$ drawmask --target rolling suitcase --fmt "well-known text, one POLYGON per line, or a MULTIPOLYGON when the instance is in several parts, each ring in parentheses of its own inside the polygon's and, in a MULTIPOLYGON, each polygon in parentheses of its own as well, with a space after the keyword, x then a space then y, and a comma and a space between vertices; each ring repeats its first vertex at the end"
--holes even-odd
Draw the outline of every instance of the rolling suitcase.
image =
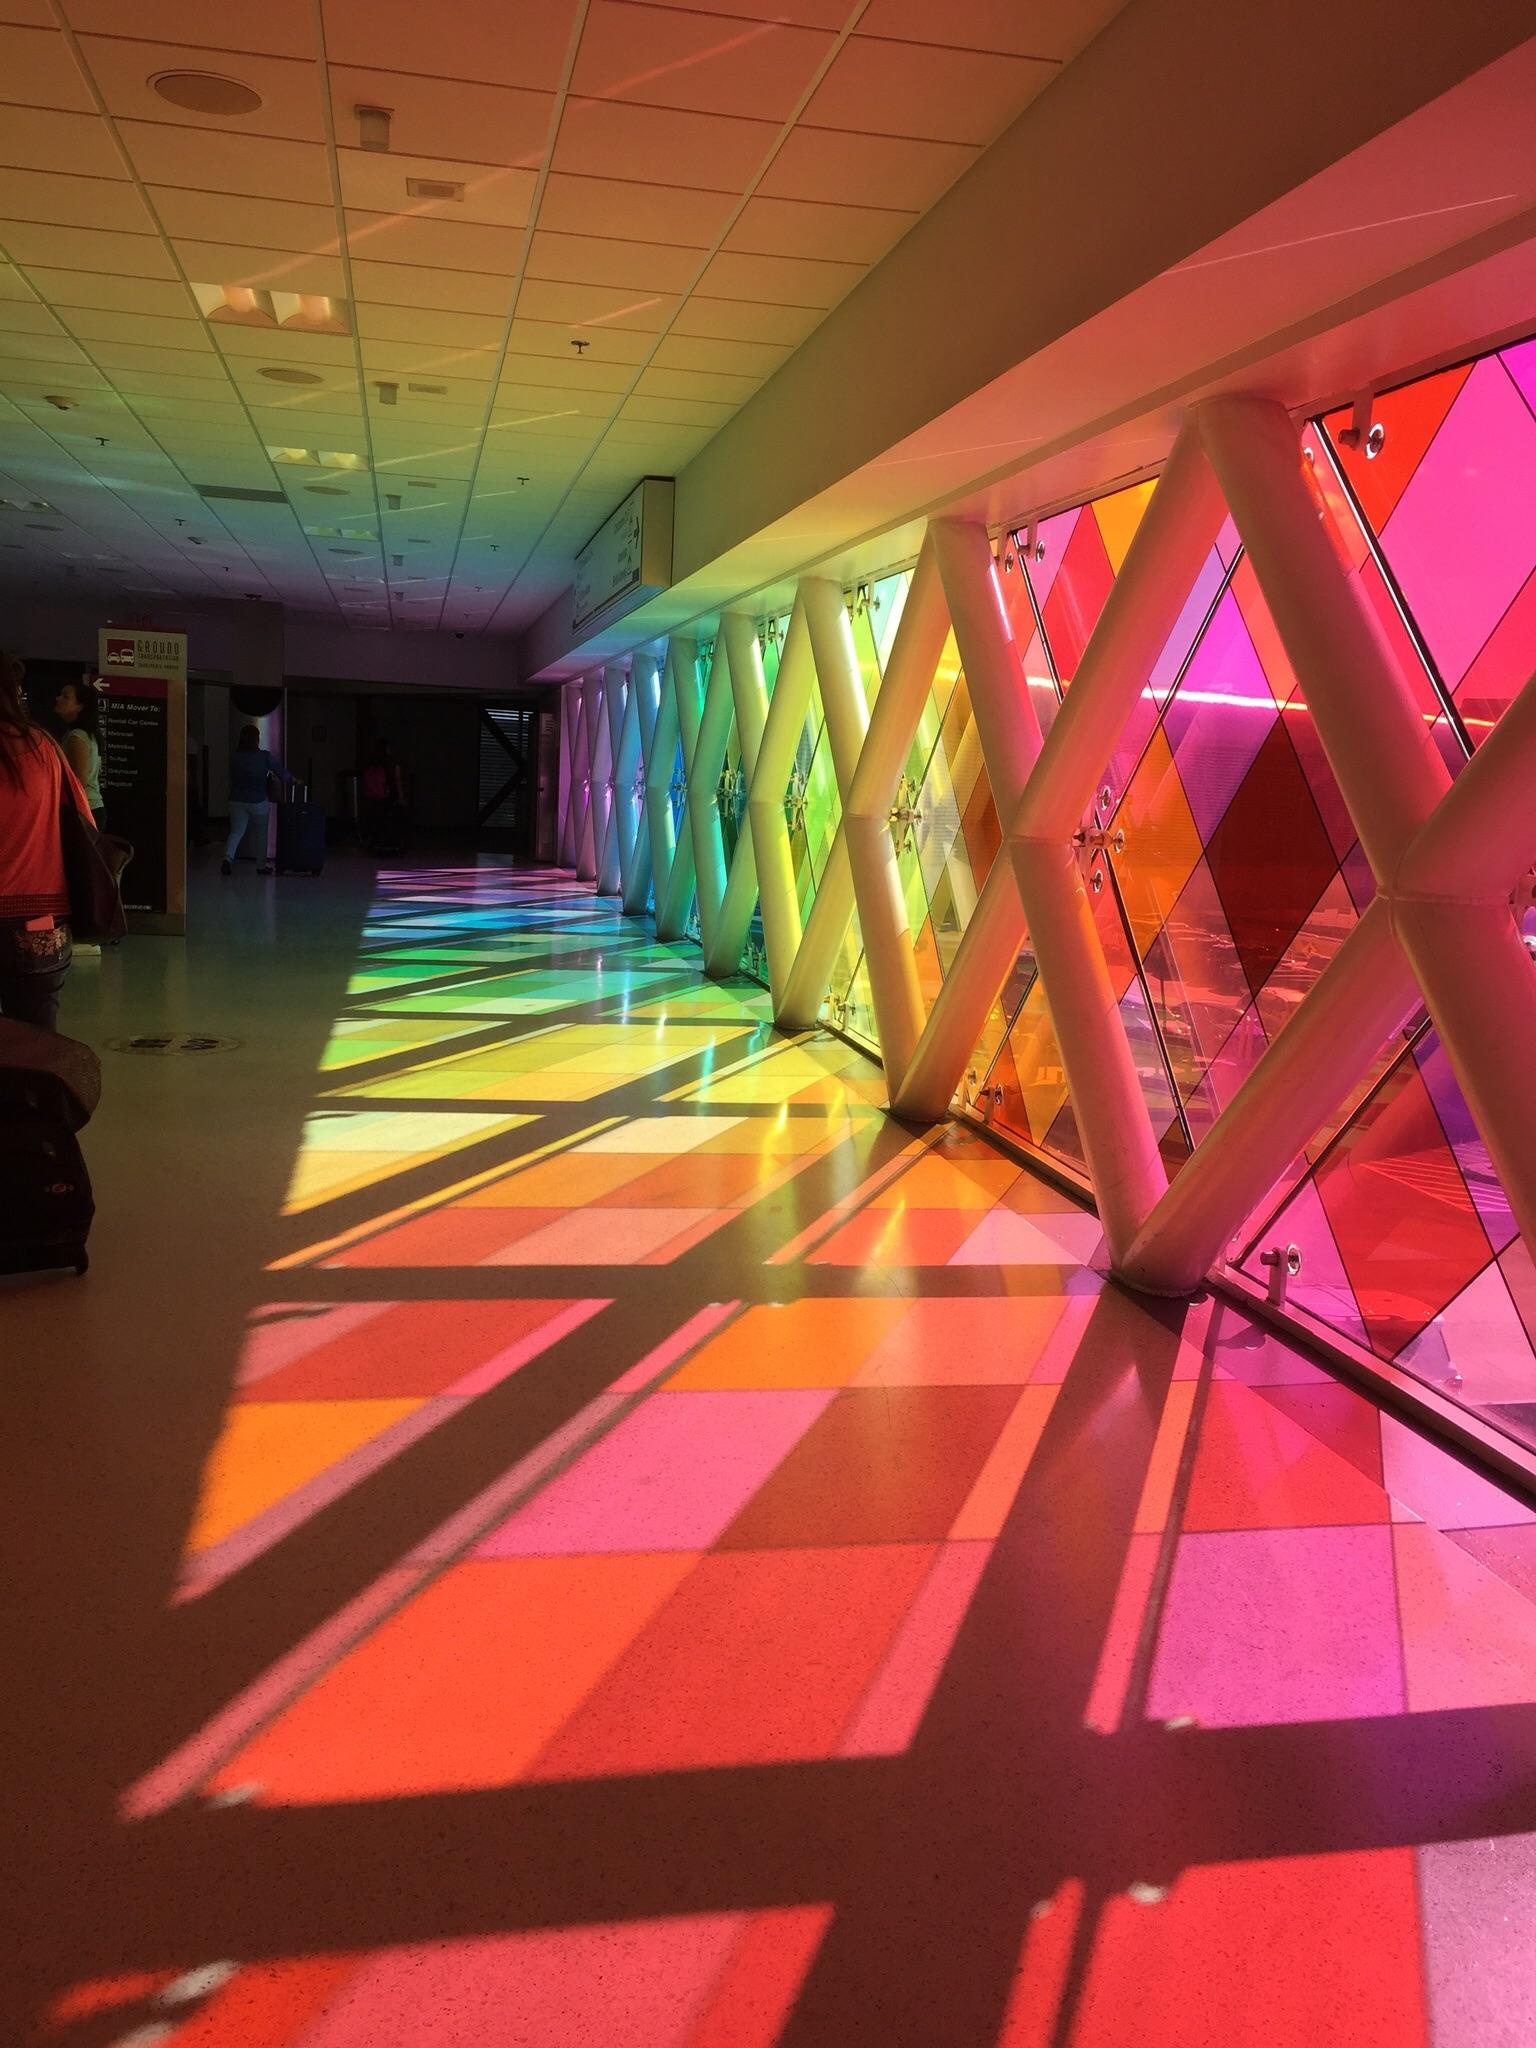
POLYGON ((295 784, 293 790, 304 792, 279 803, 276 808, 276 841, 275 864, 279 873, 302 872, 318 876, 324 868, 326 841, 326 817, 323 807, 308 801, 306 786, 295 784))
POLYGON ((93 1051, 79 1042, 8 1019, 0 1019, 0 1273, 30 1272, 65 1266, 84 1274, 88 1265, 87 1241, 95 1209, 90 1180, 76 1137, 100 1099, 100 1067, 93 1051))

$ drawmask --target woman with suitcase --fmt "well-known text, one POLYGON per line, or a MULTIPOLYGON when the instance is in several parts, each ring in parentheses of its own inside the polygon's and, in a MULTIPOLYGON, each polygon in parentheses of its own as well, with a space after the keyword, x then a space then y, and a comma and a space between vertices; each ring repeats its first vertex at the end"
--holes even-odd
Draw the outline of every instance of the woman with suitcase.
POLYGON ((294 779, 261 744, 259 729, 254 723, 243 726, 231 761, 229 795, 230 829, 220 873, 232 875, 234 857, 248 831, 260 876, 274 872, 268 855, 270 804, 270 785, 273 777, 288 786, 294 779))
POLYGON ((0 1016, 55 1029, 61 989, 72 958, 68 888, 60 828, 60 805, 70 801, 87 821, 91 815, 84 793, 54 740, 30 719, 22 692, 24 669, 20 662, 0 650, 0 1016))

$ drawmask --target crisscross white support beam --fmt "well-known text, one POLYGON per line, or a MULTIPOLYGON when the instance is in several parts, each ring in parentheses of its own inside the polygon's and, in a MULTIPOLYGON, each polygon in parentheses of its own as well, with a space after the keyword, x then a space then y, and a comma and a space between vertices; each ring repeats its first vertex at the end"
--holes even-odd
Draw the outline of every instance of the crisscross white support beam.
POLYGON ((1112 751, 1221 527, 1225 508, 1195 427, 1185 426, 1140 526, 1007 831, 1009 850, 1088 1165, 1113 1256, 1120 1257, 1168 1184, 1083 881, 1077 840, 1112 751))
POLYGON ((558 809, 557 865, 574 868, 576 864, 577 789, 580 781, 579 755, 580 701, 579 685, 567 682, 561 690, 558 809))
POLYGON ((624 879, 623 910, 628 915, 643 914, 654 875, 654 855, 650 801, 650 768, 656 728, 659 689, 658 666, 654 649, 637 649, 631 662, 626 722, 625 750, 629 763, 629 787, 632 791, 632 851, 624 879), (632 742, 629 722, 634 721, 632 742))
POLYGON ((597 771, 598 746, 604 721, 601 674, 595 671, 581 679, 581 723, 583 750, 583 789, 577 845, 577 876, 579 880, 596 882, 601 834, 600 787, 597 771))
MULTIPOLYGON (((755 771, 768 710, 768 696, 758 637, 750 615, 729 612, 721 617, 716 655, 717 666, 724 648, 741 768, 749 789, 755 771)), ((713 933, 705 933, 705 971, 713 978, 724 978, 739 972, 742 950, 758 895, 755 843, 749 810, 732 851, 713 933)))
POLYGON ((602 671, 603 718, 600 764, 604 777, 602 789, 602 836, 598 851, 597 893, 614 897, 622 893, 621 829, 620 816, 623 793, 617 767, 624 725, 626 679, 622 666, 610 662, 602 671))
MULTIPOLYGON (((813 665, 820 688, 825 722, 824 743, 830 747, 835 782, 844 805, 857 772, 870 720, 848 610, 840 587, 824 579, 807 578, 800 585, 813 665)), ((786 1031, 810 1029, 817 1021, 856 909, 845 817, 840 817, 810 912, 786 974, 782 1000, 775 1002, 775 1022, 786 1031)))
MULTIPOLYGON (((996 567, 985 528, 969 521, 932 521, 929 531, 974 714, 982 762, 1000 818, 1014 812, 1043 745, 1038 716, 997 581, 996 567)), ((973 907, 959 946, 892 1093, 892 1107, 900 1114, 928 1122, 948 1113, 983 1024, 1015 963, 1025 934, 1016 881, 1000 851, 973 907)))
MULTIPOLYGON (((790 970, 802 944, 803 931, 786 810, 786 796, 816 677, 806 613, 805 585, 802 581, 791 615, 749 783, 748 810, 774 1017, 780 1019, 790 970)), ((831 586, 841 607, 841 592, 831 586)))
POLYGON ((687 812, 693 851, 694 882, 702 944, 707 955, 715 942, 726 882, 726 864, 720 817, 719 792, 734 711, 728 646, 723 636, 717 634, 687 772, 687 812))
MULTIPOLYGON (((669 639, 666 662, 676 733, 682 749, 686 792, 697 747, 702 711, 697 674, 697 647, 691 636, 674 635, 669 639)), ((685 812, 668 870, 664 894, 658 885, 656 913, 657 938, 669 942, 683 938, 695 892, 694 836, 691 822, 685 812)))

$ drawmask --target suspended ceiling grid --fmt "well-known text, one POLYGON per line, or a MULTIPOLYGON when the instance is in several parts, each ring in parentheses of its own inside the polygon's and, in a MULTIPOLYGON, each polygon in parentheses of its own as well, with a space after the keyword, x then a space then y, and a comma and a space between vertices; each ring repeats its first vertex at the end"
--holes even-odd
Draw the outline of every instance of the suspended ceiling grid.
POLYGON ((679 8, 638 0, 464 0, 437 9, 394 0, 276 0, 238 10, 165 0, 0 0, 0 344, 0 582, 136 600, 250 595, 362 626, 518 631, 569 584, 572 553, 640 475, 675 473, 1117 9, 1120 0, 993 0, 942 11, 921 0, 790 0, 679 8), (246 90, 249 111, 208 113, 169 101, 153 82, 175 72, 211 73, 246 90), (363 106, 389 110, 387 150, 365 148, 363 106), (451 197, 413 197, 408 180, 449 187, 451 197))

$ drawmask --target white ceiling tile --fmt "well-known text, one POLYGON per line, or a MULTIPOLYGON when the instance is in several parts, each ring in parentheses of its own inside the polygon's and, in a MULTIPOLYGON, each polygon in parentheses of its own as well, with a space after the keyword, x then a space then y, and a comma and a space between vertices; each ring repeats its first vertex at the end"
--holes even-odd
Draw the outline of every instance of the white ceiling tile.
POLYGON ((824 316, 823 309, 776 305, 770 302, 722 299, 696 293, 682 306, 672 332, 713 338, 764 341, 795 347, 818 325, 824 316))
MULTIPOLYGON (((599 380, 604 369, 616 374, 620 365, 634 365, 644 360, 655 343, 653 333, 611 324, 595 325, 573 336, 569 324, 518 317, 512 324, 508 346, 509 356, 545 357, 579 365, 574 376, 594 390, 606 387, 599 380), (587 342, 585 350, 577 350, 572 346, 575 339, 587 342)), ((519 377, 533 373, 519 368, 514 374, 509 363, 508 372, 519 377)), ((618 385, 607 388, 623 388, 625 378, 618 385)), ((541 373, 535 381, 545 381, 541 373)))
POLYGON ((790 132, 761 183, 762 194, 815 201, 833 197, 843 203, 924 211, 975 161, 980 149, 973 145, 854 133, 801 123, 790 132))
POLYGON ((299 253, 315 251, 332 257, 337 251, 337 233, 334 209, 328 205, 313 205, 273 199, 240 197, 226 192, 208 193, 159 186, 150 188, 150 196, 165 235, 177 241, 195 241, 299 253))
POLYGON ((90 343, 101 341, 129 342, 166 349, 184 349, 210 353, 212 345, 202 324, 194 319, 173 319, 148 315, 132 310, 65 307, 61 315, 70 332, 90 343))
POLYGON ((175 253, 190 280, 200 284, 236 285, 295 293, 337 297, 345 296, 345 272, 338 256, 321 252, 311 254, 247 245, 178 238, 173 238, 175 253))
POLYGON ((0 220, 0 247, 4 247, 14 262, 24 265, 36 262, 130 277, 175 278, 175 267, 158 236, 121 234, 103 231, 0 220))
POLYGON ((345 148, 356 147, 361 133, 355 111, 359 105, 391 109, 391 152, 436 159, 537 168, 544 155, 555 101, 549 92, 519 90, 464 80, 413 76, 396 71, 355 69, 333 64, 330 69, 331 95, 337 144, 345 148))
POLYGON ((128 173, 107 129, 95 112, 88 114, 65 112, 46 107, 9 106, 0 122, 0 160, 6 164, 36 170, 67 172, 85 178, 127 179, 128 173))
POLYGON ((625 401, 621 410, 620 418, 656 423, 718 428, 736 409, 732 403, 690 398, 671 398, 650 395, 634 397, 625 401))
POLYGON ((333 65, 378 66, 385 63, 404 71, 554 92, 559 84, 577 11, 576 0, 539 0, 510 14, 504 0, 455 0, 450 16, 418 4, 418 0, 324 0, 323 11, 327 51, 333 65))
POLYGON ((779 129, 780 123, 625 104, 613 101, 575 98, 567 100, 551 167, 562 172, 640 181, 641 168, 655 169, 654 183, 742 191, 763 165, 779 129))
MULTIPOLYGON (((135 278, 33 265, 28 270, 39 292, 52 304, 60 308, 84 307, 147 313, 154 316, 196 319, 199 311, 184 284, 176 279, 135 278)), ((4 269, 0 266, 0 292, 4 291, 4 269)))
POLYGON ((504 317, 360 303, 356 310, 356 327, 366 344, 375 340, 422 357, 499 348, 505 325, 504 317))
POLYGON ((12 333, 57 334, 63 331, 57 316, 45 305, 35 300, 0 296, 0 332, 12 333))
POLYGON ((675 368, 650 367, 641 374, 636 385, 636 395, 683 397, 698 397, 736 404, 744 403, 758 387, 761 379, 675 368))
POLYGON ((843 46, 802 117, 812 126, 987 146, 1059 72, 1054 62, 854 36, 843 46))
MULTIPOLYGON (((135 0, 131 23, 137 35, 164 42, 223 52, 251 52, 277 56, 312 57, 315 53, 314 18, 309 0, 262 0, 262 5, 230 9, 210 8, 204 0, 135 0)), ((64 11, 76 32, 120 33, 125 24, 122 0, 65 0, 64 11)))
POLYGON ((542 231, 533 236, 526 276, 565 283, 600 284, 631 290, 678 293, 689 284, 701 265, 702 253, 699 249, 631 240, 558 234, 542 231))
POLYGON ((81 36, 81 50, 111 115, 203 129, 212 137, 228 132, 237 135, 271 135, 306 141, 324 140, 320 69, 315 63, 244 54, 217 69, 262 95, 262 106, 243 116, 212 116, 189 111, 159 96, 150 80, 172 70, 209 70, 206 49, 169 42, 133 41, 98 35, 81 36))
POLYGON ((447 218, 443 213, 396 215, 349 211, 346 217, 348 247, 352 257, 365 257, 370 261, 485 273, 502 280, 516 277, 526 236, 522 228, 506 228, 447 218))
POLYGON ((707 296, 743 299, 759 297, 779 303, 825 309, 834 306, 864 274, 864 265, 790 258, 722 253, 713 258, 701 281, 700 290, 707 296))
POLYGON ((0 25, 0 100, 28 107, 53 108, 95 113, 95 104, 62 33, 56 27, 38 28, 5 24, 0 25))
POLYGON ((518 319, 562 324, 573 335, 585 338, 590 330, 609 334, 617 330, 637 330, 651 335, 659 332, 667 323, 677 303, 676 293, 628 289, 586 284, 570 284, 526 278, 518 296, 518 319))
POLYGON ((917 212, 855 207, 832 203, 816 203, 771 197, 755 197, 748 201, 722 246, 730 251, 837 260, 864 265, 874 264, 909 230, 919 216, 917 212))
POLYGON ((752 342, 712 339, 671 334, 661 341, 652 359, 658 366, 716 371, 764 380, 781 366, 791 352, 787 347, 752 342))
POLYGON ((537 170, 403 155, 343 148, 337 152, 343 198, 350 208, 381 214, 403 213, 415 218, 470 222, 506 227, 523 227, 529 220, 537 184, 537 170), (408 193, 407 182, 413 180, 462 186, 462 197, 454 200, 430 200, 408 193))
POLYGON ((223 365, 216 352, 146 346, 124 341, 92 340, 86 345, 91 358, 107 372, 116 386, 124 391, 135 387, 131 378, 118 372, 158 372, 169 380, 169 389, 183 383, 190 392, 199 385, 211 382, 227 390, 228 382, 223 365))
POLYGON ((215 141, 205 131, 160 123, 123 120, 117 126, 138 174, 145 184, 283 200, 330 207, 332 198, 328 165, 323 145, 260 135, 220 133, 215 141))
MULTIPOLYGON (((214 321, 208 327, 210 338, 239 374, 255 375, 261 365, 303 368, 319 373, 327 384, 349 381, 355 371, 354 344, 349 336, 214 321)), ((303 392, 297 387, 288 395, 297 401, 303 392)))
POLYGON ((351 262, 353 285, 359 301, 398 308, 461 312, 506 318, 512 295, 512 280, 491 275, 374 261, 354 255, 351 262))
POLYGON ((15 332, 0 332, 0 358, 7 364, 22 361, 37 363, 65 362, 81 364, 87 361, 86 352, 70 336, 62 332, 26 330, 15 332))
POLYGON ((724 228, 739 195, 739 190, 690 189, 659 183, 636 183, 632 179, 568 174, 556 168, 547 178, 539 216, 540 231, 685 246, 697 249, 711 247, 724 228))
POLYGON ((871 0, 859 23, 859 34, 1022 56, 1066 60, 1077 54, 1123 7, 1125 0, 1033 0, 1023 8, 1017 0, 967 0, 965 7, 941 11, 928 0, 871 0))
POLYGON ((791 113, 835 40, 830 33, 764 21, 742 24, 695 11, 656 5, 642 11, 623 0, 592 0, 572 80, 572 92, 598 100, 627 100, 651 105, 783 121, 791 113))

